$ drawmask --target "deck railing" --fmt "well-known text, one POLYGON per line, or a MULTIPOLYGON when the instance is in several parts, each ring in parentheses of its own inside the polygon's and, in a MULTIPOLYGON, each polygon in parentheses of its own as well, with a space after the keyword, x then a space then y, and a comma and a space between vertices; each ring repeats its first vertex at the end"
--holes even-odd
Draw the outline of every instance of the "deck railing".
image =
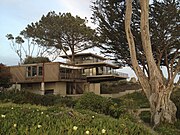
POLYGON ((60 79, 77 79, 82 80, 86 79, 86 76, 85 76, 81 74, 78 74, 74 73, 76 74, 72 73, 60 73, 60 79))

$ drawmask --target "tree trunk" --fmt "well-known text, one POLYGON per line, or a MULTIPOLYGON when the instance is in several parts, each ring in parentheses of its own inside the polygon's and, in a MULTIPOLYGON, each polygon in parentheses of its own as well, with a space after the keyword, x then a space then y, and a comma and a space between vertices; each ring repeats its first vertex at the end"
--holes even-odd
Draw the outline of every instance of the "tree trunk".
POLYGON ((145 54, 149 73, 148 78, 138 64, 136 54, 136 52, 134 40, 131 30, 130 26, 131 22, 132 10, 132 0, 126 0, 126 8, 125 23, 125 27, 127 39, 130 51, 131 60, 133 68, 138 78, 143 90, 145 93, 150 103, 151 113, 151 121, 153 122, 154 126, 154 127, 158 125, 162 122, 174 123, 176 120, 176 113, 177 109, 174 103, 170 100, 170 96, 173 89, 173 85, 170 81, 169 84, 165 84, 164 79, 164 78, 155 62, 154 58, 153 57, 150 39, 149 30, 149 25, 148 18, 149 18, 148 14, 149 0, 140 0, 141 10, 141 36, 143 49, 145 54))
POLYGON ((175 105, 171 100, 170 98, 171 92, 172 91, 171 88, 162 88, 164 87, 158 88, 157 86, 157 91, 151 94, 150 98, 149 99, 151 111, 151 121, 153 124, 155 128, 156 126, 160 124, 158 123, 164 122, 171 123, 171 124, 175 122, 176 120, 176 113, 177 109, 175 105))

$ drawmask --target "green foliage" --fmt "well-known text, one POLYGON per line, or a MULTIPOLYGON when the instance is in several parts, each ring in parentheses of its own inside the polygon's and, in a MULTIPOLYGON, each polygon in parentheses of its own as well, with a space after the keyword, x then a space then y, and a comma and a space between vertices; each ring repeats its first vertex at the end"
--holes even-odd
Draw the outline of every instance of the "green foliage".
POLYGON ((123 111, 121 107, 115 102, 113 102, 113 100, 109 98, 107 98, 97 95, 93 93, 87 93, 85 94, 79 98, 75 106, 75 108, 80 109, 86 109, 97 112, 98 113, 103 113, 107 115, 109 115, 115 118, 119 118, 123 111))
POLYGON ((82 51, 89 48, 93 46, 95 39, 96 35, 95 30, 94 30, 87 26, 86 25, 87 20, 83 19, 78 16, 72 16, 71 13, 66 13, 60 14, 62 13, 57 14, 53 11, 48 13, 46 16, 44 14, 38 22, 32 23, 26 27, 26 29, 21 32, 22 35, 27 36, 33 38, 35 42, 43 46, 56 48, 56 50, 58 50, 62 51, 66 54, 68 49, 71 53, 73 57, 69 59, 74 61, 74 54, 80 51, 82 51))
POLYGON ((155 130, 163 135, 179 135, 180 134, 180 130, 175 127, 175 126, 170 124, 165 123, 163 124, 159 125, 161 126, 157 126, 159 127, 155 129, 155 130))
POLYGON ((175 104, 177 108, 177 113, 176 114, 177 118, 179 118, 180 120, 180 88, 178 89, 172 93, 171 98, 171 99, 175 104))
POLYGON ((8 88, 11 84, 10 82, 11 76, 9 69, 9 68, 4 65, 5 64, 0 63, 0 90, 4 88, 8 88))
POLYGON ((133 90, 140 89, 141 87, 138 83, 134 83, 126 81, 127 80, 121 80, 123 81, 108 82, 102 82, 101 85, 101 94, 109 94, 122 92, 126 90, 133 90))
POLYGON ((111 104, 111 100, 97 95, 91 92, 90 93, 86 93, 82 96, 79 99, 76 105, 75 106, 76 108, 83 109, 87 109, 100 113, 107 113, 108 111, 108 109, 111 104))
POLYGON ((50 62, 49 58, 45 57, 30 57, 30 56, 26 58, 25 57, 24 64, 28 64, 39 63, 50 62))
POLYGON ((148 111, 144 111, 139 114, 141 115, 139 115, 142 120, 146 123, 150 123, 151 121, 151 113, 148 111))
POLYGON ((135 109, 136 107, 136 109, 141 108, 148 108, 150 107, 149 102, 144 93, 142 92, 135 92, 131 94, 128 94, 120 98, 123 102, 124 105, 129 108, 130 107, 135 109))
MULTIPOLYGON (((177 65, 179 57, 179 37, 179 28, 178 30, 180 17, 179 14, 179 4, 180 4, 178 0, 164 0, 160 1, 154 0, 150 6, 150 10, 149 14, 150 14, 149 20, 150 24, 150 32, 153 54, 154 58, 160 64, 157 66, 163 65, 168 67, 166 68, 170 68, 168 65, 173 62, 177 65)), ((100 36, 99 42, 103 44, 100 46, 104 51, 102 52, 109 54, 115 54, 116 60, 120 62, 120 64, 127 65, 131 65, 130 55, 126 37, 124 22, 125 17, 126 2, 123 0, 95 0, 92 7, 93 13, 93 17, 94 21, 98 24, 98 29, 100 36)), ((142 47, 140 31, 140 16, 141 14, 139 2, 134 0, 132 3, 132 19, 131 28, 136 47, 136 55, 138 60, 138 64, 143 66, 144 69, 146 69, 146 62, 142 47)))
POLYGON ((51 107, 43 108, 40 106, 25 105, 4 104, 0 104, 0 134, 6 134, 10 135, 21 134, 43 135, 41 134, 56 135, 84 135, 87 130, 92 135, 103 134, 102 131, 104 128, 105 132, 104 134, 111 135, 115 135, 119 134, 126 135, 151 135, 149 130, 142 125, 137 123, 132 122, 128 117, 123 117, 119 119, 114 119, 114 118, 88 111, 79 112, 75 110, 66 108, 58 107, 54 108, 51 107))
POLYGON ((21 91, 12 90, 8 91, 4 91, 0 93, 0 101, 3 102, 8 102, 10 101, 14 103, 21 104, 27 103, 46 106, 51 106, 55 105, 60 106, 64 106, 73 107, 75 105, 76 101, 70 97, 65 97, 53 95, 40 95, 32 93, 25 91, 21 91))

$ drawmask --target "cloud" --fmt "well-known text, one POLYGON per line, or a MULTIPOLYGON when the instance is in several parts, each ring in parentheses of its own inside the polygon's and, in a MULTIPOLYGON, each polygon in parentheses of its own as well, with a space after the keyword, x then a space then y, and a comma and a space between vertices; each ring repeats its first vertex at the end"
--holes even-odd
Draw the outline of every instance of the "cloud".
POLYGON ((81 17, 82 18, 86 18, 84 17, 90 18, 91 14, 91 11, 90 6, 91 2, 90 1, 92 0, 58 0, 59 4, 62 4, 65 8, 67 13, 68 12, 69 12, 73 14, 73 15, 77 15, 81 17))

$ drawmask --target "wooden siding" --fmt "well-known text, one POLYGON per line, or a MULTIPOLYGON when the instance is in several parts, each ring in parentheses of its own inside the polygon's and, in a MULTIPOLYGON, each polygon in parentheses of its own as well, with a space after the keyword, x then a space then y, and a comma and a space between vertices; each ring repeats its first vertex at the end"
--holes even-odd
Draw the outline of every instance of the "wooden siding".
POLYGON ((21 66, 12 66, 14 67, 10 67, 10 72, 12 75, 12 79, 10 80, 14 83, 15 83, 18 82, 16 83, 24 82, 25 81, 26 69, 25 67, 21 66))
POLYGON ((43 75, 41 76, 36 76, 28 77, 27 74, 26 69, 27 71, 26 67, 31 66, 43 66, 43 64, 41 63, 39 64, 29 64, 17 66, 12 66, 10 67, 10 71, 12 75, 12 77, 11 82, 14 83, 31 83, 42 82, 44 78, 44 80, 44 82, 50 82, 59 81, 59 63, 44 63, 44 70, 43 74, 44 73, 44 77, 43 76, 43 75))
POLYGON ((59 63, 45 63, 44 66, 44 81, 47 82, 59 81, 59 67, 60 69, 59 63))

